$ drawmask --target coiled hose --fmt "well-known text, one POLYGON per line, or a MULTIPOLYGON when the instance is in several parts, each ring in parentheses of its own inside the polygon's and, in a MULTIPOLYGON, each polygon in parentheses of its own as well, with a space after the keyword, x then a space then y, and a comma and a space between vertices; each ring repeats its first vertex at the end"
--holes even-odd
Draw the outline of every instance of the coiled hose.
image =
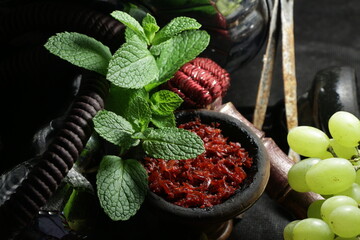
MULTIPOLYGON (((42 48, 34 47, 43 44, 47 38, 57 32, 68 31, 74 31, 86 34, 93 37, 107 45, 112 50, 117 49, 123 41, 123 25, 103 12, 89 8, 77 3, 61 2, 37 2, 1 10, 0 25, 0 41, 9 49, 5 49, 4 60, 0 62, 0 76, 1 88, 5 90, 10 86, 15 87, 27 81, 33 81, 40 85, 39 79, 23 78, 27 71, 35 71, 39 68, 52 71, 60 67, 61 71, 69 71, 69 65, 51 55, 42 48), (19 52, 20 56, 13 58, 11 54, 18 49, 29 48, 30 44, 30 54, 19 52), (61 65, 54 66, 54 61, 61 65), (20 69, 26 70, 22 75, 20 69), (16 82, 20 78, 22 82, 16 82), (19 78, 13 77, 17 74, 19 78)), ((0 234, 6 239, 14 236, 29 224, 38 213, 39 209, 44 205, 56 190, 84 147, 92 132, 92 119, 98 111, 104 107, 104 99, 108 91, 108 81, 97 75, 85 74, 79 91, 64 122, 63 126, 40 160, 30 171, 26 178, 10 197, 0 208, 0 234)), ((47 81, 51 80, 45 77, 47 81)))

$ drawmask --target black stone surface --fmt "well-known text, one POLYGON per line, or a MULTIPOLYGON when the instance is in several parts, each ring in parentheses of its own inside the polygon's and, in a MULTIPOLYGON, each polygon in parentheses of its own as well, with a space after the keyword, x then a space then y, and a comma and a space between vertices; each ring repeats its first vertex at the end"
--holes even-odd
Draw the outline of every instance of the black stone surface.
MULTIPOLYGON (((355 69, 356 75, 360 73, 360 32, 357 27, 360 23, 360 2, 356 0, 341 1, 337 0, 294 1, 294 21, 297 89, 299 97, 309 90, 317 72, 333 66, 348 66, 355 69)), ((276 203, 265 194, 249 211, 245 212, 242 219, 237 223, 230 239, 253 240, 267 240, 282 239, 282 230, 287 223, 293 219, 292 215, 276 203)), ((245 66, 232 73, 232 85, 224 101, 232 101, 240 112, 251 120, 256 98, 257 90, 262 64, 263 51, 255 59, 245 66)), ((277 136, 276 129, 271 126, 274 120, 281 119, 279 108, 283 101, 283 87, 281 71, 281 52, 278 52, 267 117, 271 118, 264 127, 269 135, 277 136)), ((279 145, 283 144, 282 139, 276 139, 279 145)))
MULTIPOLYGON (((294 2, 294 23, 297 89, 299 97, 308 90, 315 75, 318 71, 331 66, 349 66, 355 68, 356 72, 360 72, 360 33, 357 26, 360 24, 360 3, 355 0, 339 1, 341 0, 320 0, 316 1, 306 0, 294 2)), ((261 71, 263 51, 256 58, 246 65, 232 73, 232 85, 225 99, 232 102, 239 108, 253 107, 256 100, 257 89, 261 71)), ((270 99, 269 106, 273 106, 283 98, 283 86, 281 72, 281 52, 278 51, 275 70, 270 99)), ((278 45, 278 50, 282 47, 278 45)))
MULTIPOLYGON (((331 66, 352 66, 358 74, 360 70, 360 1, 356 0, 302 0, 295 3, 294 21, 295 19, 296 71, 298 83, 297 88, 299 97, 305 93, 310 87, 317 72, 331 66)), ((240 218, 235 220, 234 230, 229 240, 273 240, 282 239, 282 231, 285 225, 294 218, 288 211, 264 194, 255 205, 243 214, 240 218)), ((224 100, 233 102, 241 113, 251 119, 253 109, 255 102, 262 64, 263 50, 251 62, 232 73, 232 85, 224 100)), ((281 75, 281 54, 279 51, 275 71, 269 105, 268 115, 270 119, 266 129, 269 135, 275 134, 271 125, 272 119, 281 119, 280 112, 276 110, 283 100, 283 87, 281 75)), ((54 220, 50 219, 39 219, 36 223, 42 231, 51 230, 53 235, 60 238, 59 234, 65 232, 61 227, 55 235, 53 224, 58 224, 58 219, 54 220)), ((45 239, 45 235, 37 233, 31 234, 32 229, 25 239, 45 239)), ((4 146, 4 139, 0 139, 0 151, 4 146)), ((9 113, 2 112, 2 117, 9 113)), ((6 110, 13 111, 11 108, 6 110)))

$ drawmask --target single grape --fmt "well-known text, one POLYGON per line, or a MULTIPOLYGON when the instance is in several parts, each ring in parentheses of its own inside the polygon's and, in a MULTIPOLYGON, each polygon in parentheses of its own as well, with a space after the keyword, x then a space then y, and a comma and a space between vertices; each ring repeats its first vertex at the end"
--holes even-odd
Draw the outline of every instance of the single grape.
POLYGON ((343 195, 348 196, 352 198, 359 204, 360 204, 360 185, 356 183, 353 183, 350 188, 349 188, 344 191, 338 193, 335 195, 343 195))
POLYGON ((345 206, 340 206, 336 208, 330 213, 329 218, 329 223, 331 228, 334 233, 341 237, 350 238, 355 237, 360 234, 360 210, 357 206, 343 205, 345 206))
POLYGON ((354 147, 358 145, 360 140, 360 122, 358 118, 354 115, 348 112, 342 111, 338 111, 331 116, 328 122, 328 125, 331 136, 340 144, 347 147, 354 147))
POLYGON ((295 191, 302 192, 306 192, 310 191, 310 189, 307 184, 305 178, 306 173, 310 167, 322 160, 318 158, 308 158, 300 161, 296 163, 289 169, 288 176, 288 180, 289 184, 295 191))
POLYGON ((335 153, 337 157, 348 159, 352 159, 350 158, 353 157, 353 156, 358 154, 357 149, 354 147, 346 147, 340 144, 334 139, 330 139, 330 145, 335 153))
POLYGON ((356 172, 353 166, 348 160, 341 158, 328 158, 320 161, 311 167, 307 172, 305 178, 307 184, 312 191, 319 194, 329 195, 338 193, 345 190, 350 187, 352 183, 354 183, 356 175, 356 172))
POLYGON ((347 196, 337 195, 339 196, 334 196, 330 198, 325 200, 322 205, 320 210, 322 219, 326 222, 329 222, 329 216, 332 212, 335 209, 340 206, 348 205, 351 206, 358 206, 357 202, 353 199, 347 196))
POLYGON ((286 225, 283 231, 283 236, 284 240, 293 240, 293 229, 295 225, 299 222, 301 221, 299 220, 296 220, 292 221, 286 225))
POLYGON ((311 203, 308 208, 307 211, 307 217, 310 218, 315 218, 322 219, 321 214, 321 207, 325 199, 320 199, 322 200, 317 200, 311 203))
POLYGON ((293 231, 293 239, 296 240, 333 240, 334 238, 334 234, 330 228, 327 223, 320 219, 312 218, 307 218, 302 220, 301 220, 294 226, 293 231))
POLYGON ((325 152, 326 152, 329 145, 329 139, 327 135, 322 131, 314 127, 308 126, 297 126, 299 127, 292 128, 289 132, 287 136, 287 141, 289 145, 292 150, 301 155, 307 157, 317 157, 324 156, 325 152))

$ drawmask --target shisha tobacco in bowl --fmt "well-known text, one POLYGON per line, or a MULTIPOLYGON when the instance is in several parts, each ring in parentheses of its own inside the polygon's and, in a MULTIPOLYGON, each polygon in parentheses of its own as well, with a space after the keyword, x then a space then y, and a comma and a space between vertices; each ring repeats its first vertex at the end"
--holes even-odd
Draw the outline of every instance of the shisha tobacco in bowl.
POLYGON ((205 152, 195 158, 183 160, 167 160, 146 157, 144 163, 149 175, 149 182, 150 190, 165 198, 168 201, 183 207, 193 207, 206 208, 221 203, 234 194, 236 190, 240 188, 242 183, 247 177, 247 169, 251 167, 253 160, 247 151, 243 148, 239 142, 229 141, 222 133, 220 124, 215 122, 208 124, 201 123, 201 119, 194 119, 196 120, 185 123, 179 125, 179 127, 196 133, 204 142, 205 148, 205 152))

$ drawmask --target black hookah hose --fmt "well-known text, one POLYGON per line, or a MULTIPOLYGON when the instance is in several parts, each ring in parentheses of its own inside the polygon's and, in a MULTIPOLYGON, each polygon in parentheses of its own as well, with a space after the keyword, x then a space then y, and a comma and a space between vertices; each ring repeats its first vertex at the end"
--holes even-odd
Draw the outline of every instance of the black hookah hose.
POLYGON ((44 2, 36 2, 13 7, 0 9, 0 41, 14 39, 25 34, 30 32, 45 33, 49 36, 61 31, 77 32, 85 34, 95 38, 107 46, 112 50, 116 50, 120 46, 123 41, 124 35, 124 25, 119 22, 110 16, 107 11, 100 11, 76 2, 73 3, 65 1, 61 2, 55 1, 48 1, 44 2))
POLYGON ((84 147, 92 132, 92 119, 98 111, 104 107, 104 100, 108 87, 108 83, 97 76, 98 77, 86 77, 74 102, 72 108, 59 132, 42 157, 41 161, 32 168, 27 177, 18 188, 14 194, 0 208, 0 216, 1 229, 6 231, 5 235, 14 233, 27 226, 38 213, 39 209, 45 204, 57 188, 70 169, 84 147))
MULTIPOLYGON (((85 75, 80 88, 69 113, 66 117, 63 126, 40 160, 30 171, 27 177, 10 197, 0 208, 0 233, 2 237, 9 238, 13 237, 32 222, 41 207, 45 204, 56 190, 64 177, 72 167, 93 131, 92 119, 98 111, 104 107, 104 99, 108 91, 108 82, 103 78, 97 75, 85 75)), ((112 50, 116 49, 123 42, 123 25, 106 14, 77 4, 52 2, 37 3, 39 2, 4 10, 0 18, 0 41, 5 41, 11 44, 13 40, 29 32, 38 32, 52 35, 57 32, 66 31, 75 31, 92 36, 106 45, 112 50)), ((0 72, 5 73, 0 75, 0 82, 4 82, 12 71, 23 67, 15 63, 29 65, 47 62, 48 54, 42 51, 38 56, 39 61, 28 61, 24 58, 19 61, 14 61, 5 67, 6 64, 0 65, 0 72)))

